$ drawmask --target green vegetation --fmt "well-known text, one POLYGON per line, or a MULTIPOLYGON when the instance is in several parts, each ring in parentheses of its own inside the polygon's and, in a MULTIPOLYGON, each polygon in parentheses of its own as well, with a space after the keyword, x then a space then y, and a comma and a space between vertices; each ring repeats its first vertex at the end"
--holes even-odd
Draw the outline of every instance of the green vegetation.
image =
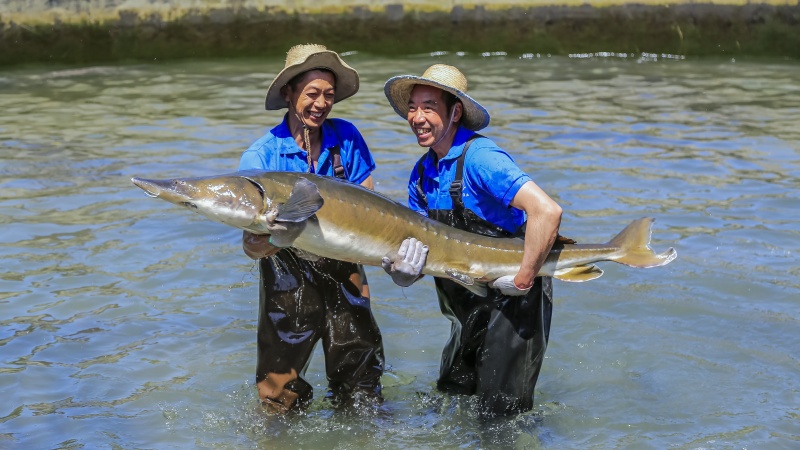
POLYGON ((599 52, 638 53, 665 53, 690 57, 707 56, 751 56, 800 58, 800 5, 737 5, 681 4, 669 6, 646 5, 519 7, 456 7, 451 11, 405 10, 396 6, 377 11, 358 7, 325 13, 245 10, 171 11, 166 19, 159 13, 121 12, 118 17, 91 20, 79 17, 71 21, 52 21, 17 25, 10 16, 0 17, 0 65, 41 62, 76 64, 132 60, 162 60, 180 58, 283 55, 289 46, 305 42, 322 42, 332 48, 390 55, 445 51, 531 53, 560 55, 599 52))

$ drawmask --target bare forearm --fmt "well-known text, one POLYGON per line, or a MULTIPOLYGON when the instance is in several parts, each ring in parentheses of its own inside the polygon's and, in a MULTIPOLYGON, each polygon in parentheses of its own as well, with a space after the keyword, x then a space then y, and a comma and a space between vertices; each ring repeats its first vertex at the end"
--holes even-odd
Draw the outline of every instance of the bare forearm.
POLYGON ((527 221, 522 265, 514 280, 515 285, 519 288, 528 288, 533 284, 533 280, 543 265, 557 236, 561 220, 562 208, 537 186, 532 182, 527 182, 511 202, 511 206, 526 211, 527 221))
POLYGON ((526 234, 523 255, 523 260, 519 271, 515 279, 516 286, 525 288, 529 287, 533 284, 533 280, 538 273, 545 261, 554 243, 557 236, 561 218, 561 214, 554 211, 533 220, 529 216, 526 228, 526 234))
POLYGON ((360 185, 370 190, 374 190, 374 181, 372 175, 369 175, 360 185))

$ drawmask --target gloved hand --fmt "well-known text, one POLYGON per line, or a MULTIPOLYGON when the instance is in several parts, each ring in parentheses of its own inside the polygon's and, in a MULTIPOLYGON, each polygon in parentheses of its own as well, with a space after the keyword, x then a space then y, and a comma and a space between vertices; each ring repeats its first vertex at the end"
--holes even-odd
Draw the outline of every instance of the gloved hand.
POLYGON ((307 224, 305 220, 298 222, 281 221, 279 222, 275 220, 278 213, 277 207, 266 214, 266 227, 270 234, 269 243, 275 247, 284 248, 291 247, 296 239, 302 232, 307 224))
POLYGON ((414 238, 407 238, 402 243, 394 259, 387 256, 382 257, 382 267, 392 278, 395 284, 404 287, 410 286, 421 277, 421 274, 424 267, 429 249, 428 246, 414 238))
POLYGON ((505 295, 514 296, 521 296, 526 294, 530 291, 530 287, 526 289, 519 289, 516 285, 514 281, 515 276, 511 275, 506 275, 508 276, 503 276, 489 283, 489 287, 493 288, 498 289, 505 295))

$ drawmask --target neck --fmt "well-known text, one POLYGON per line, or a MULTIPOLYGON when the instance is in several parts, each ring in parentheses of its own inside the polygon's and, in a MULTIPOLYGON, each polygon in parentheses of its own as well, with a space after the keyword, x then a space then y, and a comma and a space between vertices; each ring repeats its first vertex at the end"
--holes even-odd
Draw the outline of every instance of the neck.
POLYGON ((444 158, 449 152, 452 146, 458 126, 454 126, 438 141, 434 144, 431 148, 437 156, 439 160, 440 159, 444 158))
POLYGON ((297 117, 293 117, 291 113, 289 113, 288 120, 289 129, 296 142, 301 149, 306 150, 310 147, 311 148, 312 158, 315 159, 315 148, 319 149, 320 145, 314 145, 321 143, 321 127, 306 127, 304 123, 297 117), (305 142, 306 128, 308 133, 307 136, 310 138, 311 142, 305 142))

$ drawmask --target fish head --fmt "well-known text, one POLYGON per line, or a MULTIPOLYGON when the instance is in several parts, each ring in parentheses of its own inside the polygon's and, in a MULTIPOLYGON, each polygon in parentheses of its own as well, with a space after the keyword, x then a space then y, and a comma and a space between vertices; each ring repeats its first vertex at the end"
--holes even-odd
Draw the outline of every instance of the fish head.
POLYGON ((254 231, 258 229, 257 222, 271 202, 265 196, 261 185, 245 177, 235 174, 206 177, 166 179, 159 180, 138 178, 132 178, 132 182, 149 195, 189 209, 212 220, 242 229, 254 231))

